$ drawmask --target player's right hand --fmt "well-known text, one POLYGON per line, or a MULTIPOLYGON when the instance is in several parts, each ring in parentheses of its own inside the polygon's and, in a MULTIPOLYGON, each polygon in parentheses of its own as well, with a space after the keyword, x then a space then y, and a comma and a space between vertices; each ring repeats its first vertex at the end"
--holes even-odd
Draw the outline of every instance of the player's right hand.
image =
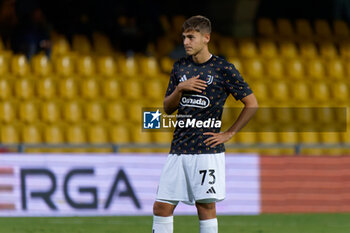
POLYGON ((178 87, 180 92, 187 91, 195 91, 200 93, 204 90, 206 89, 207 85, 206 81, 199 79, 199 75, 196 76, 178 84, 178 87))

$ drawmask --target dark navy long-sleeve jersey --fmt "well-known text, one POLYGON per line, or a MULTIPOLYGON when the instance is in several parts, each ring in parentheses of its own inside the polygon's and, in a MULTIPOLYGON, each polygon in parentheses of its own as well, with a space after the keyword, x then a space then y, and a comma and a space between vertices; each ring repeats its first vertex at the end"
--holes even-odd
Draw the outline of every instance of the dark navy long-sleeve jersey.
POLYGON ((208 86, 201 93, 193 91, 183 92, 178 109, 177 115, 188 116, 180 119, 188 123, 181 126, 176 126, 174 133, 170 151, 171 154, 205 154, 220 153, 225 151, 224 144, 220 144, 213 148, 206 146, 204 142, 211 135, 203 135, 204 132, 220 132, 221 125, 217 124, 212 124, 221 121, 223 107, 229 94, 232 94, 236 100, 240 100, 253 92, 244 80, 234 65, 219 57, 213 55, 207 62, 199 64, 194 62, 191 56, 186 57, 179 60, 174 64, 166 94, 166 96, 170 95, 179 83, 196 76, 200 74, 199 78, 206 81, 208 86), (203 124, 204 121, 209 124, 203 124))

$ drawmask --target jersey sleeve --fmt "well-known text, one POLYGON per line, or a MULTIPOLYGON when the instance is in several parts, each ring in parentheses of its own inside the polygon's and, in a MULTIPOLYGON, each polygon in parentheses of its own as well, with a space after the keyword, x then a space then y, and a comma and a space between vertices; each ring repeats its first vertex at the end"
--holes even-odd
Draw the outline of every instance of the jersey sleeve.
POLYGON ((169 96, 175 89, 178 84, 178 81, 176 76, 177 72, 177 64, 175 63, 171 72, 170 78, 167 90, 165 96, 169 96))
POLYGON ((244 80, 239 71, 235 68, 233 64, 228 65, 230 66, 225 67, 224 72, 225 87, 226 91, 227 92, 233 95, 233 97, 237 100, 239 100, 253 93, 249 86, 244 80))

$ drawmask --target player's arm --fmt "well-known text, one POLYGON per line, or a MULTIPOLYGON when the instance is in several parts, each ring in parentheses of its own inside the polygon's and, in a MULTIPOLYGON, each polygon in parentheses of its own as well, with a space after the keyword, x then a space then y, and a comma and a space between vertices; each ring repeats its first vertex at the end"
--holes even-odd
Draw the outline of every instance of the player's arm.
POLYGON ((208 132, 204 133, 204 135, 212 135, 203 142, 208 146, 214 147, 229 140, 245 126, 254 115, 258 109, 258 105, 257 100, 254 94, 253 93, 241 99, 241 102, 245 105, 236 121, 233 124, 227 131, 218 133, 208 132))
POLYGON ((195 91, 201 93, 207 86, 206 81, 199 79, 199 75, 196 76, 178 84, 174 90, 170 95, 166 96, 163 103, 164 109, 167 114, 171 114, 175 111, 176 111, 179 105, 180 100, 184 91, 195 91))

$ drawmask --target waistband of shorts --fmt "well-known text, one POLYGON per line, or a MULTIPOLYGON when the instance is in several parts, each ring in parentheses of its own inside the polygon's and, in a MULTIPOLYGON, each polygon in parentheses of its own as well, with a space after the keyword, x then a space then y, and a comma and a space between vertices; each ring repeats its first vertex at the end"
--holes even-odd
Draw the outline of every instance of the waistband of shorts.
POLYGON ((221 152, 219 153, 213 153, 203 154, 205 153, 197 154, 172 154, 170 153, 169 155, 185 156, 198 156, 213 155, 225 155, 225 152, 221 152))

